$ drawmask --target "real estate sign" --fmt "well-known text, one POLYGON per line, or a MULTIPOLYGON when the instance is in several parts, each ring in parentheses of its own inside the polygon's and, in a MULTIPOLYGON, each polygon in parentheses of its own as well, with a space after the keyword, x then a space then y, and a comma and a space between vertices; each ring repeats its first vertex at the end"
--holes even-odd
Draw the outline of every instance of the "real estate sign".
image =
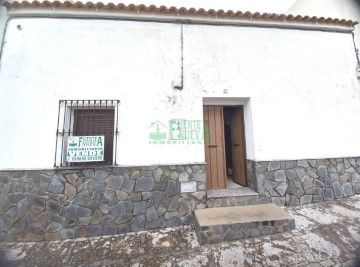
POLYGON ((67 155, 67 162, 85 162, 100 161, 104 161, 104 136, 70 136, 68 140, 67 155))

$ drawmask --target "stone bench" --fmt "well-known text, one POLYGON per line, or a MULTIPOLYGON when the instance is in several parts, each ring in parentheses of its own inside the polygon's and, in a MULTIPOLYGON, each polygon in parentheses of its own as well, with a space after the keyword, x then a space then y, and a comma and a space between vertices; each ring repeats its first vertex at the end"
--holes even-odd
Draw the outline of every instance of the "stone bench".
POLYGON ((291 230, 295 228, 295 222, 292 216, 285 211, 272 203, 266 204, 242 206, 200 209, 195 211, 195 230, 197 235, 198 241, 200 245, 216 243, 224 241, 228 241, 237 240, 245 238, 252 238, 291 230))

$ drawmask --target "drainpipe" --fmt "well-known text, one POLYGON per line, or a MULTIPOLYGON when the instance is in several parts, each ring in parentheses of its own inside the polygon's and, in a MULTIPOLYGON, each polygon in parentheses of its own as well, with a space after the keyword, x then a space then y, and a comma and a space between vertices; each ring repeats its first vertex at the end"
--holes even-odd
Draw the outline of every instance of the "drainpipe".
POLYGON ((4 40, 5 36, 7 21, 8 23, 9 18, 7 15, 6 9, 5 7, 1 5, 1 0, 0 1, 0 70, 1 68, 1 59, 3 48, 5 44, 4 40))
POLYGON ((357 61, 357 68, 359 72, 360 66, 359 51, 359 50, 356 45, 355 37, 355 33, 353 32, 352 31, 352 36, 354 48, 355 53, 357 61))
POLYGON ((180 84, 175 84, 173 87, 174 89, 181 90, 183 89, 184 75, 184 68, 183 63, 184 59, 183 46, 184 42, 183 37, 184 39, 183 32, 183 24, 181 24, 180 33, 181 50, 180 67, 180 84))

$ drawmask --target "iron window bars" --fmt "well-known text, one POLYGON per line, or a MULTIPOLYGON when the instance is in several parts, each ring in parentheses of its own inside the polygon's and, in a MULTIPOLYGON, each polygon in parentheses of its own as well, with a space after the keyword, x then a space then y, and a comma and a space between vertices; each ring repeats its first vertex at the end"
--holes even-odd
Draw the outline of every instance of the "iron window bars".
POLYGON ((120 101, 118 100, 59 100, 58 117, 57 121, 56 142, 54 167, 63 167, 89 165, 112 165, 116 164, 117 154, 117 139, 119 131, 118 128, 118 108, 120 101), (80 162, 67 162, 66 157, 67 143, 69 136, 98 136, 100 135, 105 136, 104 153, 104 161, 80 162))

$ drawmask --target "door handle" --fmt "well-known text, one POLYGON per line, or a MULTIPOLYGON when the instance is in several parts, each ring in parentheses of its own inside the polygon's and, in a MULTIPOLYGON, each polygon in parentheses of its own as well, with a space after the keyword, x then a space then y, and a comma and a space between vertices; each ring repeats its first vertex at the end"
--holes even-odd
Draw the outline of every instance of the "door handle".
POLYGON ((213 148, 214 147, 218 147, 218 145, 208 145, 208 147, 213 148))
POLYGON ((240 146, 240 144, 233 144, 233 146, 240 146))

